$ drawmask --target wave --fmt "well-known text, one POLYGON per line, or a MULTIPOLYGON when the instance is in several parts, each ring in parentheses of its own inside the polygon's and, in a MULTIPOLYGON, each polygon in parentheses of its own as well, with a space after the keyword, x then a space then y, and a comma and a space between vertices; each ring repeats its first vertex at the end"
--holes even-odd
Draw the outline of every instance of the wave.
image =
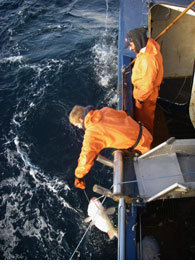
MULTIPOLYGON (((104 15, 104 19, 101 20, 104 21, 104 30, 101 35, 99 39, 91 49, 94 56, 93 60, 94 64, 94 69, 98 83, 102 86, 106 88, 108 88, 113 78, 116 78, 117 74, 117 46, 116 44, 117 38, 116 34, 114 34, 113 30, 110 26, 110 24, 114 25, 114 21, 112 16, 112 18, 109 17, 109 2, 110 1, 106 0, 106 15, 104 15)), ((116 24, 115 27, 116 29, 116 24)))
MULTIPOLYGON (((68 250, 68 244, 66 250, 62 245, 62 241, 65 236, 67 225, 62 228, 55 226, 49 213, 54 208, 58 208, 57 219, 64 212, 68 218, 69 212, 80 215, 80 211, 71 206, 70 201, 68 202, 65 197, 72 196, 70 187, 65 181, 61 180, 54 176, 52 178, 46 175, 36 166, 32 163, 27 153, 30 148, 27 144, 20 142, 19 136, 14 137, 15 150, 12 150, 8 147, 12 144, 11 140, 4 145, 5 149, 4 154, 7 158, 8 165, 13 169, 17 168, 18 170, 16 174, 20 174, 8 177, 0 182, 0 188, 3 193, 0 204, 1 209, 0 230, 0 236, 3 243, 1 247, 5 259, 16 259, 17 257, 14 251, 21 243, 25 237, 29 240, 30 238, 35 239, 44 245, 46 240, 49 245, 47 246, 52 248, 54 243, 64 251, 68 250)), ((21 258, 20 254, 17 258, 21 258)))
POLYGON ((117 59, 116 46, 113 44, 111 45, 105 41, 104 37, 103 40, 96 43, 92 49, 92 51, 94 55, 94 72, 95 70, 97 80, 100 85, 106 88, 108 87, 113 78, 117 76, 117 59))
POLYGON ((0 59, 0 63, 13 63, 17 62, 22 63, 24 61, 24 57, 22 56, 11 56, 9 57, 0 59))
MULTIPOLYGON (((37 106, 37 100, 43 99, 44 92, 47 87, 46 82, 47 76, 53 71, 60 69, 62 63, 58 60, 50 60, 42 64, 36 64, 32 65, 26 64, 21 65, 21 69, 31 69, 35 73, 31 89, 26 93, 22 93, 22 97, 18 97, 18 102, 14 113, 10 123, 10 132, 4 137, 5 141, 3 145, 4 151, 0 154, 4 156, 7 162, 7 169, 4 167, 4 174, 11 171, 11 174, 7 174, 5 178, 0 181, 0 190, 2 194, 0 202, 1 213, 0 224, 0 235, 2 243, 1 248, 4 259, 17 259, 25 258, 25 254, 29 257, 30 253, 26 252, 19 254, 13 253, 21 244, 26 239, 29 243, 30 239, 35 239, 41 243, 43 251, 45 245, 45 249, 48 253, 48 248, 53 248, 55 243, 62 255, 70 254, 69 246, 65 239, 67 228, 66 220, 62 220, 64 224, 63 228, 54 224, 52 218, 49 214, 54 208, 58 208, 58 212, 56 217, 56 221, 61 221, 62 214, 65 214, 68 220, 72 216, 76 219, 76 215, 80 215, 81 211, 75 207, 72 203, 74 195, 66 180, 63 180, 54 175, 47 175, 35 164, 30 159, 31 148, 33 147, 33 141, 25 142, 24 133, 25 123, 29 122, 30 115, 34 112, 37 106), (46 80, 41 88, 38 84, 40 80, 46 80), (44 244, 47 240, 47 245, 44 244)), ((50 254, 46 253, 44 258, 51 258, 50 254)))
MULTIPOLYGON (((82 221, 87 215, 87 199, 80 190, 76 190, 73 185, 73 176, 82 141, 82 134, 68 123, 68 114, 73 104, 87 103, 91 100, 97 105, 101 100, 98 96, 101 91, 107 103, 114 103, 113 95, 116 89, 112 85, 116 75, 117 57, 115 26, 115 17, 109 16, 109 2, 71 0, 73 1, 48 1, 47 4, 39 1, 22 1, 16 0, 15 3, 0 4, 4 28, 0 34, 3 34, 0 63, 3 78, 1 90, 2 100, 1 111, 3 115, 1 140, 1 169, 0 190, 1 194, 0 203, 0 237, 1 241, 0 254, 2 259, 68 259, 87 226, 82 221), (96 89, 97 98, 93 97, 96 89), (107 9, 105 14, 105 3, 107 9)), ((105 255, 102 251, 106 244, 110 244, 98 230, 88 236, 81 246, 79 258, 100 258, 105 255)), ((108 175, 106 171, 101 171, 102 179, 108 175)), ((90 177, 89 184, 94 181, 95 177, 90 177)))
MULTIPOLYGON (((15 165, 21 169, 19 170, 24 172, 24 174, 31 175, 34 181, 32 182, 35 184, 36 188, 42 188, 42 187, 46 188, 50 191, 52 192, 52 193, 62 205, 69 209, 73 210, 74 212, 78 213, 78 211, 72 207, 71 207, 69 203, 65 201, 62 197, 58 196, 59 189, 61 191, 62 191, 62 187, 67 196, 68 191, 70 191, 70 187, 63 181, 61 181, 56 178, 50 179, 37 167, 33 164, 32 163, 29 158, 27 153, 20 147, 21 142, 20 144, 19 138, 17 135, 14 139, 14 141, 16 148, 16 154, 23 162, 23 166, 18 164, 18 159, 15 155, 15 165)), ((11 162, 12 167, 14 164, 14 157, 12 157, 11 162)), ((30 148, 28 145, 23 143, 26 149, 30 148)), ((9 161, 11 159, 8 159, 8 163, 9 161)))

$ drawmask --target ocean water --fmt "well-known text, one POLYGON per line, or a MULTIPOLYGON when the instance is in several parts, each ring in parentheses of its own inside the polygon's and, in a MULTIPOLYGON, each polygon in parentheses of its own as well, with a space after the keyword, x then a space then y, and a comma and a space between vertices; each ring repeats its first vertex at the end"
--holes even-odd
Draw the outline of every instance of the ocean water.
MULTIPOLYGON (((74 173, 82 144, 83 132, 70 125, 68 119, 69 112, 75 104, 86 105, 92 104, 96 107, 111 106, 116 107, 117 69, 117 48, 119 0, 46 0, 42 1, 30 0, 0 0, 0 126, 1 130, 0 137, 0 259, 28 259, 69 259, 83 236, 88 226, 84 221, 87 216, 87 210, 88 202, 82 190, 74 188, 74 173)), ((106 234, 93 227, 86 234, 78 249, 72 259, 116 259, 117 240, 110 241, 106 234)), ((92 188, 95 183, 109 188, 112 184, 112 170, 96 162, 90 173, 86 177, 87 187, 86 191, 89 198, 99 195, 93 193, 92 188)), ((108 200, 104 204, 107 208, 112 202, 108 200)))

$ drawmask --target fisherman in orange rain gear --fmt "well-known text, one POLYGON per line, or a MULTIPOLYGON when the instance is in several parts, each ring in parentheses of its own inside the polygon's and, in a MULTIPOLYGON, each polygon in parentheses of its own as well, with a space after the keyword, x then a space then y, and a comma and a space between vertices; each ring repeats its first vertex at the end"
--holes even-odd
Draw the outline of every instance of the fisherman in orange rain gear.
POLYGON ((160 46, 155 40, 151 38, 147 39, 146 32, 146 28, 137 28, 127 32, 125 48, 129 47, 130 50, 136 52, 136 59, 132 70, 132 74, 131 78, 134 88, 133 92, 133 96, 135 100, 135 118, 137 121, 141 121, 150 132, 153 135, 154 120, 157 98, 159 94, 159 90, 163 77, 163 59, 160 50, 160 46))
POLYGON ((150 146, 153 139, 152 136, 148 130, 140 125, 123 111, 119 111, 111 108, 105 107, 99 110, 95 110, 93 106, 89 106, 85 107, 76 105, 73 108, 69 116, 70 123, 79 128, 83 128, 85 131, 83 143, 81 152, 78 161, 78 165, 75 171, 76 180, 74 184, 76 188, 85 189, 85 183, 83 178, 90 170, 94 163, 94 159, 96 158, 100 151, 106 148, 127 149, 131 148, 140 151, 142 154, 150 150, 150 146))

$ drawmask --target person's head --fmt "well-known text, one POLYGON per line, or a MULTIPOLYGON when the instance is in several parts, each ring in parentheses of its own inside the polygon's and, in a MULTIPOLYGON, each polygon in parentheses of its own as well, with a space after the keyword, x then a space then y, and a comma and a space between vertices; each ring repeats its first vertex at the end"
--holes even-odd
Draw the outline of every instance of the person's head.
POLYGON ((82 128, 83 119, 83 115, 84 113, 85 107, 79 105, 75 105, 69 115, 69 119, 70 123, 79 128, 82 128))
POLYGON ((147 30, 146 28, 142 27, 140 28, 138 28, 131 30, 128 31, 125 40, 125 47, 123 48, 129 48, 130 50, 135 52, 136 54, 139 53, 140 50, 146 46, 148 39, 146 34, 147 30))

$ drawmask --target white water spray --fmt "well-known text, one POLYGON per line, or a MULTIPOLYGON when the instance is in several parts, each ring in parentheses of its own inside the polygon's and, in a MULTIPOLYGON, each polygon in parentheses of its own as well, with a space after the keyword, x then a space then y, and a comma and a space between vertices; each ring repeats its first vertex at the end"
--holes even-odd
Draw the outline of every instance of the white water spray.
POLYGON ((106 11, 105 26, 104 31, 100 40, 94 45, 92 49, 92 53, 94 54, 94 69, 97 80, 98 83, 105 88, 107 88, 114 77, 116 76, 117 72, 117 48, 115 42, 115 37, 112 32, 109 31, 108 23, 109 19, 108 20, 109 12, 109 5, 108 0, 106 0, 106 11))

